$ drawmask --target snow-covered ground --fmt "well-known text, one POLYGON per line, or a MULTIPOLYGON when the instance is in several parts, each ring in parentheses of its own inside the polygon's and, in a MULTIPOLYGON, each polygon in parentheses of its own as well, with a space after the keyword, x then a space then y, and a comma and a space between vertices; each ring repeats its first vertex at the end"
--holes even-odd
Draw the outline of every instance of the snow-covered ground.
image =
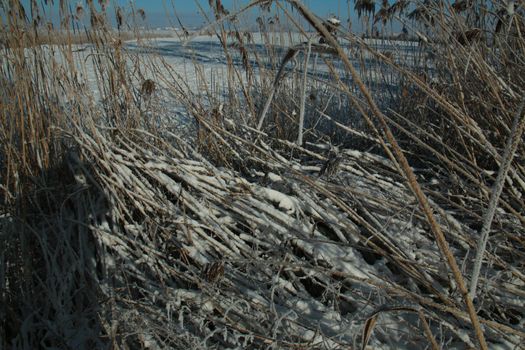
MULTIPOLYGON (((353 150, 344 152, 346 159, 337 178, 342 192, 319 192, 286 170, 295 167, 314 180, 321 169, 316 166, 310 174, 304 166, 287 160, 273 165, 284 174, 262 174, 252 182, 205 162, 190 160, 190 156, 152 160, 151 155, 138 148, 135 154, 119 149, 108 140, 106 149, 115 151, 104 155, 94 152, 92 159, 105 159, 115 170, 112 174, 119 178, 122 192, 139 193, 142 189, 149 199, 143 203, 160 203, 177 214, 179 198, 197 219, 186 226, 189 217, 186 212, 179 214, 185 230, 192 229, 194 239, 177 238, 184 244, 185 254, 201 265, 213 264, 218 252, 231 261, 239 258, 241 252, 254 261, 259 258, 248 243, 265 244, 268 251, 283 249, 283 256, 310 274, 293 278, 293 268, 265 271, 258 271, 262 277, 241 269, 237 275, 227 270, 226 274, 249 282, 240 291, 244 302, 254 310, 259 306, 265 311, 272 308, 279 322, 272 328, 277 332, 280 323, 303 334, 302 338, 326 342, 331 349, 338 346, 334 341, 351 344, 359 333, 367 315, 374 311, 372 305, 360 304, 369 298, 377 304, 385 298, 386 292, 373 290, 363 282, 379 284, 384 280, 395 281, 399 277, 382 257, 367 260, 355 246, 362 240, 376 239, 385 242, 407 262, 429 267, 429 271, 438 274, 444 271, 434 240, 424 228, 424 220, 414 216, 417 207, 408 188, 394 178, 377 174, 377 169, 387 168, 386 174, 395 173, 396 169, 385 159, 377 157, 367 161, 372 155, 353 150), (336 276, 353 276, 352 288, 343 293, 333 286, 325 270, 336 276), (328 285, 320 297, 309 297, 300 284, 307 279, 328 285), (151 191, 137 179, 155 178, 157 183, 162 185, 159 192, 151 191), (263 291, 272 298, 262 299, 261 281, 271 282, 271 292, 263 291), (358 206, 342 210, 337 203, 342 197, 348 203, 357 202, 358 206), (158 195, 170 192, 176 197, 177 203, 158 195), (388 201, 393 202, 392 208, 403 208, 395 213, 383 204, 388 201), (296 256, 285 251, 291 247, 302 252, 296 256), (357 306, 343 304, 339 299, 350 300, 357 306), (300 255, 310 257, 310 267, 300 255), (282 296, 273 300, 276 291, 282 296), (349 310, 341 313, 343 306, 349 310)), ((150 79, 156 83, 156 112, 164 118, 188 118, 174 90, 179 89, 202 96, 208 88, 220 93, 226 87, 229 65, 219 38, 212 36, 198 35, 187 41, 177 37, 126 41, 122 48, 131 82, 139 92, 145 80, 150 79)), ((70 58, 55 46, 42 47, 43 52, 52 62, 49 74, 75 74, 87 97, 99 101, 105 97, 100 88, 107 78, 98 76, 97 64, 112 58, 90 45, 76 45, 70 58), (74 70, 68 69, 68 62, 74 65, 74 70)), ((307 39, 299 34, 251 33, 246 45, 255 74, 261 74, 262 70, 275 71, 289 47, 302 43, 307 39)), ((380 349, 403 348, 403 332, 409 333, 399 316, 382 315, 382 324, 371 344, 380 349)), ((395 76, 388 78, 373 59, 357 46, 347 45, 348 54, 356 65, 366 71, 365 80, 379 86, 397 83, 395 76)), ((410 64, 419 48, 415 42, 396 42, 374 39, 367 42, 379 51, 392 53, 398 63, 410 64)), ((242 314, 242 307, 214 304, 212 299, 207 300, 198 292, 177 288, 175 297, 167 296, 166 300, 190 303, 198 299, 211 315, 214 309, 230 309, 242 314)), ((329 81, 328 67, 317 54, 308 67, 311 76, 329 81)), ((234 37, 228 37, 228 43, 234 66, 242 69, 243 62, 234 37)), ((444 281, 431 287, 446 297, 455 291, 444 281)), ((109 225, 100 225, 98 234, 112 244, 109 225)), ((302 55, 290 64, 288 69, 302 70, 302 55)), ((441 220, 456 223, 450 213, 443 211, 440 215, 441 220)), ((419 292, 419 286, 406 282, 407 291, 419 292)), ((137 266, 149 262, 147 255, 137 260, 137 266)), ((132 226, 127 226, 123 236, 133 234, 132 226)), ((342 70, 340 63, 333 59, 336 68, 342 70)), ((112 56, 115 50, 108 47, 108 51, 112 56)), ((143 230, 136 227, 137 236, 143 230)), ((455 228, 449 232, 459 235, 455 228)), ((235 79, 246 79, 242 74, 235 79)))
MULTIPOLYGON (((168 87, 171 77, 177 77, 192 91, 199 91, 203 82, 218 84, 224 83, 227 75, 227 59, 218 37, 207 35, 190 35, 188 40, 178 36, 124 41, 124 50, 127 56, 130 72, 137 73, 136 64, 140 66, 141 78, 155 80, 162 87, 168 87)), ((309 39, 298 33, 285 34, 279 33, 243 33, 242 37, 248 53, 248 60, 256 72, 261 68, 275 69, 275 65, 279 64, 289 48, 295 45, 305 42, 309 39)), ((78 78, 93 94, 96 100, 100 95, 96 66, 101 54, 90 44, 73 45, 73 60, 76 64, 78 78)), ((397 62, 410 64, 418 48, 417 43, 374 39, 369 39, 367 43, 379 51, 393 54, 397 62)), ((357 67, 369 70, 364 78, 380 82, 385 79, 383 71, 372 57, 356 45, 344 45, 357 67)), ((312 54, 315 58, 310 60, 309 73, 315 76, 328 78, 329 70, 317 54, 312 54)), ((242 65, 242 57, 236 46, 237 40, 234 36, 228 36, 227 43, 234 65, 240 69, 242 65)), ((67 59, 57 46, 46 46, 42 48, 52 57, 58 66, 66 64, 67 59)), ((297 59, 288 66, 298 70, 302 69, 303 58, 299 55, 297 59)), ((339 61, 333 58, 333 65, 343 71, 339 61)), ((312 41, 316 42, 315 36, 312 41)))

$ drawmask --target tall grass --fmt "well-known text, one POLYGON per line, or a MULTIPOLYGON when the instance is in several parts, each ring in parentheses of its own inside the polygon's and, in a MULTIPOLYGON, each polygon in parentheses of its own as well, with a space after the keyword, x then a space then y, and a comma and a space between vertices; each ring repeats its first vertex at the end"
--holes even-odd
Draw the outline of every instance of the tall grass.
POLYGON ((519 347, 523 342, 525 239, 525 148, 523 143, 524 3, 500 1, 400 1, 394 2, 356 1, 348 4, 362 23, 366 35, 350 31, 344 21, 338 27, 315 15, 299 0, 250 2, 242 9, 226 9, 220 0, 200 7, 210 23, 200 33, 178 32, 181 49, 191 53, 194 38, 205 33, 216 43, 223 63, 211 70, 190 54, 184 66, 174 67, 162 55, 151 32, 137 30, 148 14, 140 9, 90 1, 73 6, 59 2, 61 25, 50 26, 51 3, 2 2, 0 84, 0 300, 1 348, 59 348, 150 347, 181 348, 364 348, 368 347, 461 348, 519 347), (247 31, 238 19, 256 10, 259 33, 247 31), (187 79, 189 71, 195 77, 196 91, 187 79), (406 29, 404 34, 393 33, 400 25, 406 29))

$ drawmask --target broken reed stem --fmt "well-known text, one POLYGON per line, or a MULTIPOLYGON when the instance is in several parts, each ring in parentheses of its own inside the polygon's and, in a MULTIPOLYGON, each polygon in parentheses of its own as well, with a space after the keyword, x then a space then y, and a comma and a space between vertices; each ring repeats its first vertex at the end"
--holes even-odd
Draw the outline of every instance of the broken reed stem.
POLYGON ((470 297, 475 298, 482 262, 489 236, 491 226, 500 197, 504 187, 505 181, 513 159, 518 147, 525 125, 525 116, 524 112, 525 104, 525 99, 524 97, 514 118, 510 136, 507 141, 503 156, 502 163, 497 176, 492 192, 487 210, 484 217, 481 232, 481 238, 478 244, 471 281, 470 290, 470 297))
POLYGON ((423 326, 424 332, 428 339, 431 344, 432 350, 439 350, 440 348, 435 338, 432 333, 429 325, 422 310, 420 308, 418 311, 418 315, 421 322, 423 326))
POLYGON ((306 56, 305 55, 303 78, 301 96, 300 107, 299 124, 297 144, 300 146, 303 144, 303 131, 304 125, 305 109, 306 93, 307 75, 310 53, 311 55, 311 46, 312 38, 309 38, 307 45, 306 56))
POLYGON ((257 127, 257 131, 261 130, 262 126, 267 114, 272 101, 276 91, 277 87, 274 83, 271 90, 269 95, 268 97, 258 122, 257 127))
POLYGON ((385 120, 384 116, 375 103, 369 91, 366 87, 340 45, 319 20, 298 0, 286 0, 299 11, 302 15, 325 39, 337 52, 346 68, 351 74, 353 79, 358 86, 361 92, 367 101, 372 112, 378 120, 384 133, 386 138, 391 145, 398 162, 402 169, 412 190, 418 201, 420 206, 424 213, 435 237, 443 257, 447 262, 465 302, 467 310, 479 344, 480 348, 484 350, 488 350, 488 346, 471 298, 470 297, 466 284, 455 258, 451 252, 442 230, 432 212, 432 209, 425 195, 420 186, 414 173, 385 120))
POLYGON ((272 85, 272 89, 269 95, 262 112, 257 125, 257 130, 261 130, 263 124, 276 91, 277 91, 280 82, 285 73, 284 68, 288 62, 296 56, 303 45, 298 45, 290 48, 285 56, 282 61, 278 71, 275 77, 272 85))

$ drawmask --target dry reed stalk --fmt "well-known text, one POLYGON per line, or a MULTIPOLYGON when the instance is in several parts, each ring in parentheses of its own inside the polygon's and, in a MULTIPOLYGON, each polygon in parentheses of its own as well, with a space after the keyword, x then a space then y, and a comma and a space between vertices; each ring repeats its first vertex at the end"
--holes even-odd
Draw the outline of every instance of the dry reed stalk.
MULTIPOLYGON (((274 71, 264 69, 253 85, 243 83, 242 71, 231 65, 227 97, 199 71, 208 91, 194 95, 178 73, 163 63, 167 73, 158 79, 159 92, 175 95, 201 124, 209 143, 200 154, 187 139, 191 132, 177 134, 171 122, 149 120, 155 127, 140 123, 144 110, 133 105, 134 88, 126 77, 126 53, 93 32, 94 54, 101 90, 116 97, 101 108, 82 101, 67 65, 53 77, 45 73, 36 80, 50 82, 45 97, 38 98, 30 77, 7 89, 12 101, 29 101, 29 118, 16 121, 26 129, 0 129, 2 151, 15 133, 24 132, 23 155, 12 147, 6 157, 11 182, 23 168, 49 153, 59 161, 68 149, 64 161, 70 172, 59 166, 58 176, 31 171, 30 186, 15 194, 28 213, 21 221, 29 233, 17 251, 17 226, 11 232, 6 246, 7 272, 13 313, 9 313, 8 339, 38 347, 44 334, 50 346, 70 345, 72 321, 86 326, 77 341, 92 346, 141 346, 207 348, 213 342, 216 347, 349 348, 358 329, 352 319, 365 317, 381 305, 420 304, 432 322, 420 316, 419 323, 400 316, 394 321, 409 334, 405 337, 419 346, 435 345, 452 340, 475 347, 456 322, 473 322, 455 301, 432 234, 421 229, 428 221, 400 174, 404 172, 380 130, 368 115, 368 101, 362 101, 352 86, 327 84, 331 101, 344 113, 353 105, 369 123, 369 130, 354 129, 322 108, 317 108, 341 128, 376 144, 382 144, 391 160, 357 149, 342 147, 340 170, 334 178, 317 178, 330 146, 330 136, 313 129, 302 146, 253 127, 258 121, 238 114, 248 109, 256 117, 248 97, 276 75, 274 71), (40 134, 47 99, 68 95, 67 123, 51 120, 51 131, 40 134), (29 287, 18 293, 19 275, 25 277, 29 287), (349 329, 327 330, 323 321, 335 328, 348 321, 349 329), (39 150, 33 140, 47 140, 53 140, 39 150), (28 320, 25 327, 18 327, 17 319, 28 320), (110 116, 119 128, 107 127, 110 116), (356 259, 341 269, 346 258, 356 259), (58 179, 63 187, 56 185, 48 179, 58 179), (342 105, 339 95, 349 95, 342 105), (314 307, 305 313, 304 305, 314 307)), ((491 152, 473 147, 466 139, 453 146, 439 139, 439 133, 406 121, 410 116, 382 116, 389 127, 417 142, 420 148, 405 146, 405 156, 416 157, 421 148, 436 165, 415 170, 444 233, 452 244, 456 258, 474 246, 476 234, 469 223, 481 219, 477 208, 488 202, 486 179, 476 177, 485 170, 478 160, 491 152), (459 202, 432 183, 423 170, 466 175, 473 186, 466 188, 459 202), (462 145, 471 148, 468 155, 461 152, 462 145)), ((518 163, 509 175, 499 202, 506 211, 501 217, 497 254, 485 253, 496 271, 505 269, 510 277, 491 275, 484 281, 494 296, 480 320, 491 343, 504 339, 516 345, 525 335, 513 322, 524 294, 514 286, 525 278, 510 259, 520 260, 521 230, 515 222, 523 202, 519 200, 523 169, 518 163), (514 238, 503 232, 516 226, 514 238)), ((464 115, 452 125, 458 130, 468 127, 469 118, 479 118, 481 128, 506 134, 507 113, 501 113, 501 121, 478 112, 467 115, 471 85, 465 83, 459 109, 455 98, 449 103, 464 115)), ((497 83, 485 105, 513 106, 497 83)), ((275 109, 287 113, 282 97, 295 104, 296 95, 276 94, 275 109)), ((15 102, 1 112, 5 119, 26 112, 15 102)), ((460 61, 460 55, 453 65, 454 81, 463 84, 460 61)), ((375 332, 390 337, 380 319, 394 320, 386 314, 377 319, 375 332)), ((51 104, 52 116, 63 116, 65 110, 51 104)), ((344 78, 327 62, 330 71, 342 85, 344 78)), ((135 61, 140 81, 144 81, 141 60, 135 61)), ((65 61, 72 65, 76 57, 65 50, 65 61)), ((373 79, 376 73, 363 66, 363 75, 373 79)), ((48 72, 53 63, 42 62, 42 70, 48 72)), ((446 99, 447 95, 432 87, 432 92, 446 99)), ((493 136, 489 139, 497 150, 499 140, 493 136)), ((479 78, 485 82, 494 78, 491 73, 479 78)), ((224 39, 226 25, 216 32, 224 39)), ((479 70, 483 63, 466 63, 479 70)), ((516 157, 523 157, 523 149, 518 146, 516 157)), ((8 75, 0 66, 2 78, 8 75)))
POLYGON ((423 325, 424 331, 430 343, 433 350, 439 350, 440 348, 437 343, 431 331, 427 321, 422 310, 417 308, 406 306, 394 306, 382 305, 379 309, 374 311, 371 315, 369 315, 365 323, 362 333, 361 349, 366 350, 371 335, 373 331, 375 325, 381 313, 400 312, 404 312, 417 313, 419 318, 423 325))
POLYGON ((303 143, 303 134, 305 114, 305 107, 307 84, 308 68, 311 51, 311 42, 312 38, 308 38, 307 49, 305 53, 303 79, 301 89, 299 119, 298 131, 297 144, 301 146, 303 143))
POLYGON ((500 168, 495 182, 492 191, 488 207, 483 219, 483 223, 480 235, 481 236, 477 247, 470 287, 470 292, 471 298, 475 298, 478 281, 482 263, 490 233, 491 226, 504 185, 514 157, 522 136, 525 126, 525 116, 524 112, 525 104, 525 100, 522 100, 514 119, 509 137, 503 154, 500 168))
POLYGON ((440 348, 434 336, 433 335, 429 325, 424 314, 423 310, 421 308, 417 310, 418 315, 420 320, 423 325, 423 327, 425 334, 431 345, 432 349, 433 350, 439 350, 440 348))
POLYGON ((364 85, 358 74, 341 47, 319 20, 301 3, 295 0, 288 0, 323 36, 327 42, 337 50, 338 54, 366 99, 374 115, 379 121, 388 141, 389 141, 405 175, 421 207, 427 218, 431 228, 436 238, 440 250, 448 264, 464 300, 481 349, 486 350, 488 349, 483 332, 481 328, 477 314, 469 294, 464 280, 455 258, 450 251, 448 244, 441 229, 432 212, 432 209, 416 178, 414 173, 402 151, 399 147, 383 116, 382 112, 378 108, 368 90, 364 85))

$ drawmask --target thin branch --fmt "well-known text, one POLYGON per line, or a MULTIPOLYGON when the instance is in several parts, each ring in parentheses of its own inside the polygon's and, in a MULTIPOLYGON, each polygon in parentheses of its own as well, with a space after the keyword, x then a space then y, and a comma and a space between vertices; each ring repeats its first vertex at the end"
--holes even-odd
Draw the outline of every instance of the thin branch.
POLYGON ((481 238, 478 245, 470 287, 470 294, 471 298, 475 298, 482 262, 489 236, 491 226, 497 207, 498 202, 505 184, 505 180, 510 169, 512 161, 521 140, 521 136, 525 127, 525 115, 524 111, 525 105, 525 99, 523 99, 514 118, 510 136, 507 141, 503 156, 502 163, 498 173, 496 181, 494 185, 488 207, 483 220, 483 224, 481 232, 481 238))

